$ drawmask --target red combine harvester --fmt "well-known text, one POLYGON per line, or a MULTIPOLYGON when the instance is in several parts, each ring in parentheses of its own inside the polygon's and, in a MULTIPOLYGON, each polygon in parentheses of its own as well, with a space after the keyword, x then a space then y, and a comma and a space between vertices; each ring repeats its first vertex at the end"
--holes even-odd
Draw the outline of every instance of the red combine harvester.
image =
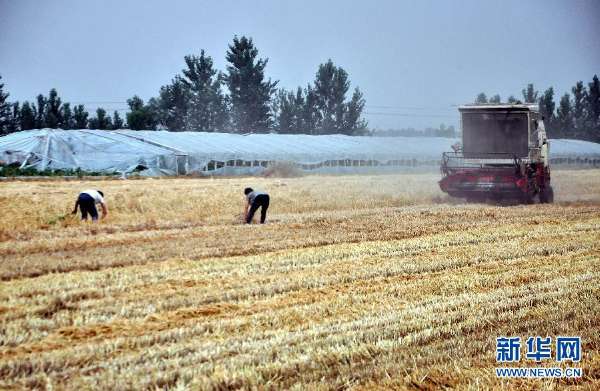
POLYGON ((465 198, 470 201, 477 201, 510 199, 532 204, 537 196, 542 204, 553 202, 553 191, 550 181, 550 170, 548 162, 549 148, 543 121, 537 105, 523 104, 492 104, 488 105, 467 105, 459 107, 462 125, 462 144, 453 145, 454 152, 443 153, 441 169, 443 177, 439 183, 441 190, 454 197, 465 198))

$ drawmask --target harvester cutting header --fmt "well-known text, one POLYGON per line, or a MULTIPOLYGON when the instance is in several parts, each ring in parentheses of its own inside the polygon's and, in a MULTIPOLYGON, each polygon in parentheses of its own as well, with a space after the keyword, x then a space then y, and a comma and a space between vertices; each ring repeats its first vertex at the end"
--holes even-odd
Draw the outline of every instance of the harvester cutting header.
POLYGON ((549 148, 542 117, 539 112, 538 105, 528 104, 515 104, 507 105, 467 105, 459 107, 462 125, 462 145, 457 145, 454 152, 443 153, 441 169, 443 177, 439 183, 441 190, 452 196, 475 200, 489 199, 498 201, 504 198, 519 200, 526 203, 532 203, 537 195, 541 203, 553 202, 553 190, 550 183, 549 148))

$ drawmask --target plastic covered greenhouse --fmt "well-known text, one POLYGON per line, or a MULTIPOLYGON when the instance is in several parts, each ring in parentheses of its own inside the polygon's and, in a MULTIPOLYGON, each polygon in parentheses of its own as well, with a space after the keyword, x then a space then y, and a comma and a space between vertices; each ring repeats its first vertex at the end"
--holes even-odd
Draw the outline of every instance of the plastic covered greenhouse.
MULTIPOLYGON (((442 152, 449 151, 457 139, 430 137, 358 137, 339 135, 300 135, 254 134, 245 135, 225 133, 149 131, 64 130, 42 129, 14 133, 0 138, 0 160, 7 164, 17 164, 22 168, 33 167, 39 170, 50 169, 78 169, 90 171, 125 174, 135 172, 150 176, 195 174, 212 175, 258 174, 274 162, 288 161, 303 170, 315 172, 363 172, 410 169, 417 167, 438 167, 442 152)), ((550 140, 551 162, 562 163, 600 164, 600 144, 577 140, 550 140)))

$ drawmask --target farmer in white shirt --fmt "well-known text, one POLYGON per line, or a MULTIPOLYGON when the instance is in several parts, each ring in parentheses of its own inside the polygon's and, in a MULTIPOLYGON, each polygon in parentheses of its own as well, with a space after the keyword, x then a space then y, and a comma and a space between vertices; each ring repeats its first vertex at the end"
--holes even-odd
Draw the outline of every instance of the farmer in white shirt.
POLYGON ((245 188, 244 193, 247 199, 245 211, 245 220, 247 224, 251 223, 254 215, 258 208, 261 208, 261 216, 260 223, 264 224, 265 222, 267 210, 269 206, 269 196, 267 193, 249 188, 245 188))
POLYGON ((108 215, 108 211, 103 192, 96 190, 91 189, 82 191, 79 195, 72 213, 75 214, 77 213, 77 207, 79 206, 81 212, 82 220, 87 220, 88 213, 91 217, 93 222, 97 222, 98 218, 98 212, 96 208, 96 204, 100 204, 102 211, 102 218, 104 218, 108 215))

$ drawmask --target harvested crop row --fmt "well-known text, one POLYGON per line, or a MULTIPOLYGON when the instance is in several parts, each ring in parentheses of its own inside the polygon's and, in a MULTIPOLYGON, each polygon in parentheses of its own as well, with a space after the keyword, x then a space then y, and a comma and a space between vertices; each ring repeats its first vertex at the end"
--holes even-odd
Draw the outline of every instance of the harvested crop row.
MULTIPOLYGON (((34 223, 0 243, 2 286, 0 293, 0 388, 122 388, 143 389, 185 386, 213 389, 258 387, 339 389, 347 386, 416 388, 465 387, 498 387, 502 385, 493 373, 495 338, 500 335, 580 335, 584 341, 582 367, 586 376, 576 384, 592 389, 600 387, 600 319, 593 314, 600 313, 600 204, 573 172, 556 182, 583 188, 585 203, 570 199, 554 205, 510 206, 439 204, 433 189, 423 201, 395 186, 392 199, 382 190, 368 190, 370 207, 357 189, 403 176, 359 177, 329 177, 330 187, 322 190, 314 177, 295 179, 280 188, 297 187, 297 204, 274 206, 271 225, 249 227, 238 224, 229 216, 239 205, 226 205, 203 222, 171 215, 181 204, 163 215, 173 219, 150 222, 130 211, 118 210, 115 220, 82 230, 74 221, 45 228, 34 223), (350 188, 337 207, 328 192, 350 188)), ((229 194, 228 186, 242 186, 240 179, 214 181, 180 180, 149 182, 162 195, 166 186, 189 190, 204 183, 219 194, 229 194)), ((123 194, 136 193, 135 184, 114 181, 105 183, 123 194)), ((152 198, 144 202, 151 216, 166 201, 152 198)), ((540 388, 536 381, 514 381, 509 384, 523 389, 540 388)), ((62 194, 74 184, 57 183, 54 192, 62 194)), ((278 180, 262 180, 265 188, 277 188, 278 180)), ((430 176, 412 178, 416 184, 430 176)), ((2 191, 12 193, 12 184, 2 191)))

